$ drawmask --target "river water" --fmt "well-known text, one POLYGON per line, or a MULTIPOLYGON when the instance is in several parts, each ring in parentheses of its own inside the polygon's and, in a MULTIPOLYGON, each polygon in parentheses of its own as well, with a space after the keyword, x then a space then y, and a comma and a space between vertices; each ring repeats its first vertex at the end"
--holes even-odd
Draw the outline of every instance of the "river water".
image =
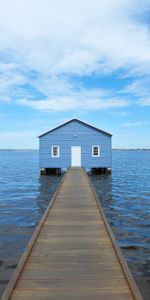
POLYGON ((89 176, 97 193, 111 227, 121 248, 132 273, 145 300, 150 299, 150 151, 117 151, 113 151, 113 170, 112 174, 107 176, 101 175, 89 176))
MULTIPOLYGON (((150 151, 138 150, 120 150, 113 150, 113 171, 111 175, 90 175, 90 179, 98 195, 107 217, 132 273, 138 285, 145 300, 149 300, 150 290, 150 151)), ((1 295, 9 280, 17 264, 20 257, 24 251, 27 244, 51 198, 61 180, 62 176, 40 176, 38 164, 38 151, 0 151, 0 293, 1 295)))

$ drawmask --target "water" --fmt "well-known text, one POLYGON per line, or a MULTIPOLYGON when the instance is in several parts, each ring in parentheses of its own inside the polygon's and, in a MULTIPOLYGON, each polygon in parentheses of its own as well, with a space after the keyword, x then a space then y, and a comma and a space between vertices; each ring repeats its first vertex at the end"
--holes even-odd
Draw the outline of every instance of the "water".
POLYGON ((27 152, 25 151, 19 152, 21 151, 16 152, 0 151, 0 295, 1 295, 13 272, 17 265, 19 259, 24 251, 27 244, 47 206, 60 181, 62 176, 39 176, 38 155, 38 151, 27 152))
MULTIPOLYGON (((150 273, 149 249, 150 241, 150 157, 150 151, 113 151, 113 170, 112 175, 92 175, 90 178, 97 192, 110 224, 121 247, 125 257, 142 293, 145 300, 149 300, 150 290, 150 281, 149 277, 150 273)), ((52 176, 39 176, 38 159, 38 151, 20 151, 16 152, 0 151, 0 288, 2 292, 15 268, 20 257, 24 251, 27 244, 62 177, 52 176)))
POLYGON ((142 293, 145 300, 150 298, 150 151, 135 151, 113 151, 113 174, 108 176, 100 175, 90 176, 91 181, 98 195, 108 220, 126 259, 132 273, 142 293))

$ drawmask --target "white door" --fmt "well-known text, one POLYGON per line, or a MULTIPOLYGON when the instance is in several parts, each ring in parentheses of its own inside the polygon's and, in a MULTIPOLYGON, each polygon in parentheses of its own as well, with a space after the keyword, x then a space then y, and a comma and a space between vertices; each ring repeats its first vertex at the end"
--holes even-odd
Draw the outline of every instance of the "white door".
POLYGON ((71 166, 74 167, 80 167, 81 165, 81 147, 79 146, 72 146, 71 149, 71 166))

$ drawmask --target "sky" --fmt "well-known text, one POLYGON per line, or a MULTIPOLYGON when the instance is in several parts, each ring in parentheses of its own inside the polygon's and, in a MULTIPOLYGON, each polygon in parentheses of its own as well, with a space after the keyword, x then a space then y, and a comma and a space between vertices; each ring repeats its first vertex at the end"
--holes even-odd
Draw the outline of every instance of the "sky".
POLYGON ((37 136, 75 117, 94 126, 113 134, 112 144, 114 148, 150 148, 150 0, 50 0, 0 0, 0 148, 28 148, 34 149, 38 148, 38 140, 37 136))

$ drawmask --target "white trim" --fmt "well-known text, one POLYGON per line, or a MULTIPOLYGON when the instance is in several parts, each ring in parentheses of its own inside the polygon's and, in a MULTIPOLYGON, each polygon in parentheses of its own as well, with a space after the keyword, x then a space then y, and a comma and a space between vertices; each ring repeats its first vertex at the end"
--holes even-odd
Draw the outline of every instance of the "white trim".
POLYGON ((54 158, 58 158, 60 155, 60 147, 57 145, 52 145, 51 148, 51 156, 54 158), (53 151, 55 146, 56 148, 57 146, 57 150, 58 154, 56 155, 54 155, 54 151, 53 151))
POLYGON ((100 157, 100 146, 98 145, 93 145, 92 148, 92 157, 100 157), (98 155, 94 155, 94 147, 97 147, 98 149, 98 155))

